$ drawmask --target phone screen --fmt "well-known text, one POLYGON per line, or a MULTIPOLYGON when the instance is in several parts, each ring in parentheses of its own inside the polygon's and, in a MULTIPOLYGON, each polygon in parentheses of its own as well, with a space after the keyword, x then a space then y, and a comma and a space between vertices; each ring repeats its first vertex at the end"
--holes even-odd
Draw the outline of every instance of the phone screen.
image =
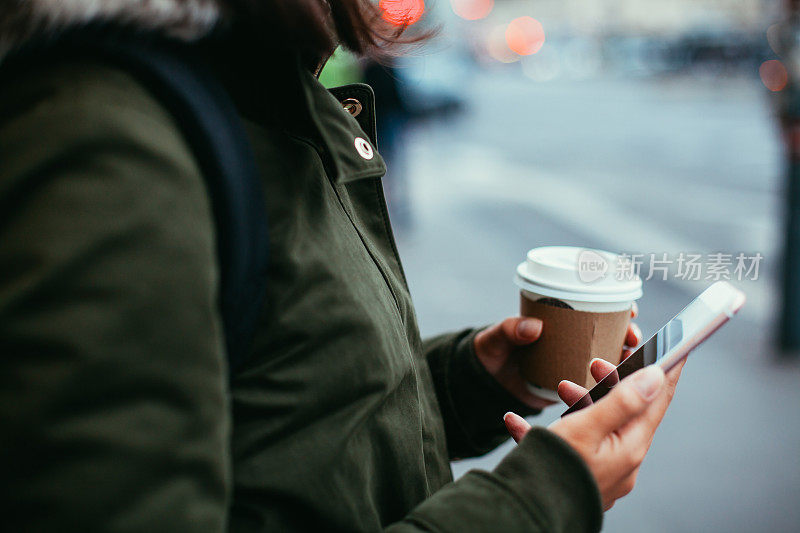
MULTIPOLYGON (((668 361, 667 357, 692 339, 712 322, 720 313, 719 309, 714 309, 706 303, 701 295, 693 301, 676 316, 624 360, 609 374, 564 413, 563 416, 588 406, 601 398, 606 394, 621 380, 647 365, 658 363, 663 365, 668 361)), ((673 364, 669 364, 663 370, 668 371, 673 364)))

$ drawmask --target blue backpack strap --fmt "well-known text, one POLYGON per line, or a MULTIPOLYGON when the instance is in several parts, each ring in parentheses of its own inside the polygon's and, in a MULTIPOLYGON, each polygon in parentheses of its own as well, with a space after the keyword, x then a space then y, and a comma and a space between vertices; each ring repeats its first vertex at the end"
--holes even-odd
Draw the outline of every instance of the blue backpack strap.
POLYGON ((251 146, 234 104, 222 86, 202 64, 188 52, 186 46, 168 42, 143 39, 118 33, 85 31, 28 47, 11 59, 11 63, 31 65, 31 59, 50 61, 76 57, 89 57, 99 59, 124 69, 150 90, 173 116, 199 164, 210 195, 216 229, 217 252, 220 271, 220 309, 224 327, 230 375, 244 363, 250 351, 256 325, 264 303, 268 261, 268 232, 263 189, 251 146))

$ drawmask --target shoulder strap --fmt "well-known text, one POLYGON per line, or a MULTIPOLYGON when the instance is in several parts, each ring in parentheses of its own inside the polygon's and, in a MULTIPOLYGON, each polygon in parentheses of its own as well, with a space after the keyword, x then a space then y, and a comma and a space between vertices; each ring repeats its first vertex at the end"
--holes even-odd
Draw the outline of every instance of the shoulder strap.
POLYGON ((263 191, 253 152, 235 106, 222 86, 191 54, 185 53, 183 46, 101 32, 86 32, 56 39, 24 50, 25 60, 16 63, 31 64, 31 55, 48 61, 68 57, 93 57, 123 68, 149 89, 175 118, 201 169, 210 195, 217 234, 217 250, 220 273, 220 308, 224 327, 228 361, 231 375, 246 360, 265 296, 268 249, 268 235, 263 191))

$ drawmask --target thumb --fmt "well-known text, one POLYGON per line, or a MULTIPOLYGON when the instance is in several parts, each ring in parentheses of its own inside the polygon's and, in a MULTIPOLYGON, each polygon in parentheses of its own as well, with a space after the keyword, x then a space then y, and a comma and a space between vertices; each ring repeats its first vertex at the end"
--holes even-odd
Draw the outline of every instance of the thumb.
POLYGON ((591 423, 587 424, 596 437, 598 441, 640 415, 657 396, 664 384, 666 378, 663 371, 658 365, 649 365, 623 380, 611 390, 609 394, 591 406, 583 410, 582 415, 591 419, 591 423))
POLYGON ((523 418, 512 412, 508 412, 503 417, 506 427, 515 442, 519 442, 527 433, 531 429, 531 425, 523 418))
POLYGON ((542 330, 542 322, 539 318, 525 317, 512 317, 480 331, 475 337, 474 343, 477 355, 496 359, 507 357, 515 346, 531 344, 540 337, 542 330))

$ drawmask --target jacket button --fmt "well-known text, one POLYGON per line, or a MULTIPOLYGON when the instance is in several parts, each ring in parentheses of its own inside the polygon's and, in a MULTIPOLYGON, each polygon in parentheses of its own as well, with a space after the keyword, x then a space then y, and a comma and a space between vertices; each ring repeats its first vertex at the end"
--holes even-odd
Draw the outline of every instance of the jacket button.
POLYGON ((353 98, 349 98, 342 101, 342 106, 351 116, 356 117, 361 113, 363 107, 359 100, 353 98))
POLYGON ((374 151, 371 145, 364 139, 360 137, 356 137, 354 144, 356 149, 360 156, 366 160, 371 160, 374 156, 374 151))

